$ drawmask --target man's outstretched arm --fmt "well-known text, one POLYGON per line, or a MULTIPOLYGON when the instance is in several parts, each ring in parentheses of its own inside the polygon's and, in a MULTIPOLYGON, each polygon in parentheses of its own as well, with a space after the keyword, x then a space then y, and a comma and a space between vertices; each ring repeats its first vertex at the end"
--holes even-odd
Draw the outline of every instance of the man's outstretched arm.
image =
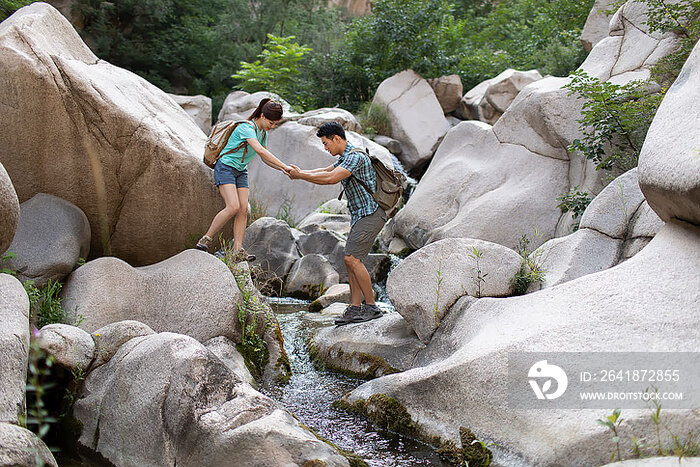
POLYGON ((320 171, 310 170, 311 171, 302 170, 292 164, 292 169, 289 174, 290 178, 295 179, 301 179, 319 185, 329 185, 338 183, 342 180, 347 178, 351 175, 350 171, 342 167, 336 167, 329 171, 324 170, 320 171))

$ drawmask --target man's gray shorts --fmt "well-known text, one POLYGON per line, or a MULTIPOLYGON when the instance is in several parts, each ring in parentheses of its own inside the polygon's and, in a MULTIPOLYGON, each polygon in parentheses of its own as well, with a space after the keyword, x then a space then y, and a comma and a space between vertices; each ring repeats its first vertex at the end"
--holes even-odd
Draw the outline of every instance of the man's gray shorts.
POLYGON ((378 208, 373 214, 360 218, 352 227, 348 235, 344 252, 346 256, 352 256, 358 259, 362 260, 366 259, 373 245, 376 238, 382 229, 387 220, 386 214, 383 209, 378 208))

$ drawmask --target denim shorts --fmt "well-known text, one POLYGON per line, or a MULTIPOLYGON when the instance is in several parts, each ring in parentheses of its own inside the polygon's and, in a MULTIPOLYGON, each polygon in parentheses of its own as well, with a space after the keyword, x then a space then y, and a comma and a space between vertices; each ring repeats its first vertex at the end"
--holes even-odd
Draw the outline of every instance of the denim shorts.
POLYGON ((234 184, 238 188, 248 188, 249 186, 247 170, 240 171, 224 163, 220 160, 218 160, 215 165, 214 170, 214 178, 216 186, 227 184, 234 184))

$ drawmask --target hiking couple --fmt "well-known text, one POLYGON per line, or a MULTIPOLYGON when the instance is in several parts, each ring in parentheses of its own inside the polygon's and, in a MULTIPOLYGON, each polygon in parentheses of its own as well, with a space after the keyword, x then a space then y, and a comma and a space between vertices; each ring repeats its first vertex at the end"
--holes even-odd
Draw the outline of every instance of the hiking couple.
POLYGON ((382 315, 375 302, 370 276, 363 262, 367 257, 377 236, 387 220, 387 216, 361 183, 374 190, 376 186, 376 174, 368 156, 361 151, 357 151, 347 139, 343 127, 336 122, 328 122, 321 125, 317 132, 326 150, 333 156, 340 156, 332 166, 304 171, 294 165, 286 165, 266 149, 267 132, 277 126, 282 118, 282 105, 269 99, 263 99, 255 110, 248 118, 249 124, 237 125, 214 167, 214 180, 225 203, 224 208, 215 216, 207 232, 197 243, 197 248, 208 252, 212 245, 214 236, 229 219, 234 218, 234 250, 239 251, 243 259, 253 261, 255 257, 244 252, 242 247, 247 218, 249 190, 247 166, 256 153, 264 163, 283 172, 292 180, 300 179, 319 185, 342 183, 351 215, 351 228, 345 245, 344 260, 347 268, 350 286, 351 300, 342 317, 334 322, 338 325, 363 322, 378 318, 382 315))

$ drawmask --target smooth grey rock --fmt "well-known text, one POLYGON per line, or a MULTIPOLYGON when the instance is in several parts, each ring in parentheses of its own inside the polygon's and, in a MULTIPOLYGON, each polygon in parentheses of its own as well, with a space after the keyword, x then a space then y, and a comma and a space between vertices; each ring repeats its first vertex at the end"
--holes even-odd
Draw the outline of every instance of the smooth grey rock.
POLYGON ((315 301, 310 304, 309 311, 321 311, 331 305, 331 304, 341 302, 346 303, 350 302, 350 288, 349 284, 342 283, 344 284, 336 284, 329 287, 322 296, 318 297, 315 301))
POLYGON ((32 432, 25 428, 12 424, 0 422, 0 466, 15 467, 37 467, 41 466, 54 467, 58 465, 54 457, 46 445, 32 432))
POLYGON ((79 370, 82 372, 86 371, 91 364, 96 354, 96 347, 94 342, 92 336, 85 331, 77 327, 63 324, 50 324, 45 326, 41 329, 38 337, 39 347, 49 355, 53 356, 56 362, 62 366, 70 370, 79 370))
POLYGON ((387 148, 392 154, 397 155, 401 154, 402 151, 400 142, 393 138, 383 135, 378 135, 374 137, 373 141, 382 146, 387 148))
POLYGON ((458 108, 463 94, 463 86, 459 75, 454 74, 426 80, 433 90, 442 109, 445 114, 452 112, 458 108))
POLYGON ((664 223, 651 208, 646 200, 644 200, 639 207, 630 222, 628 229, 628 237, 632 238, 641 237, 653 237, 663 227, 664 223))
MULTIPOLYGON (((581 409, 521 410, 510 405, 507 381, 508 355, 515 352, 700 352, 697 306, 700 299, 700 228, 673 221, 666 224, 646 248, 632 258, 616 267, 531 294, 503 299, 484 298, 471 305, 462 317, 464 322, 455 328, 455 340, 462 340, 459 349, 446 359, 395 375, 389 375, 367 382, 350 393, 346 400, 351 403, 381 393, 398 400, 425 433, 458 442, 460 425, 468 427, 480 438, 497 439, 500 446, 536 465, 561 465, 561 459, 575 460, 576 465, 604 464, 610 460, 610 434, 606 428, 595 425, 594 420, 608 414, 608 410, 581 409), (615 330, 615 339, 609 339, 611 329, 615 330)), ((655 428, 647 409, 623 410, 627 427, 633 427, 634 437, 655 439, 655 428)), ((665 424, 671 432, 682 433, 697 430, 700 420, 696 412, 687 409, 666 412, 665 424)), ((628 440, 633 431, 622 429, 621 436, 628 440)))
POLYGON ((5 253, 13 240, 19 222, 20 214, 20 204, 12 182, 3 165, 0 162, 0 254, 5 253))
POLYGON ((212 171, 202 163, 202 150, 206 137, 184 110, 161 90, 135 74, 96 57, 71 25, 56 9, 45 3, 36 2, 18 11, 0 25, 0 81, 7 92, 0 93, 0 125, 3 129, 3 150, 0 159, 12 180, 19 199, 24 201, 39 193, 50 193, 76 205, 86 214, 91 226, 91 257, 115 255, 136 266, 155 263, 182 251, 183 245, 206 230, 215 214, 225 205, 212 181, 212 171))
POLYGON ((256 260, 250 264, 260 267, 265 280, 284 279, 294 264, 300 257, 294 237, 288 224, 281 220, 270 217, 263 217, 252 223, 246 230, 243 245, 248 252, 256 255, 256 260))
POLYGON ((256 92, 252 94, 244 91, 233 91, 227 95, 217 117, 217 121, 232 120, 244 120, 248 118, 258 106, 260 101, 264 98, 269 98, 281 104, 283 109, 283 118, 299 115, 291 111, 291 106, 277 94, 265 91, 256 92))
POLYGON ((498 113, 503 114, 508 108, 522 89, 529 84, 542 79, 542 75, 537 70, 519 71, 509 68, 491 80, 488 87, 484 93, 484 97, 487 101, 498 113))
POLYGON ((417 352, 423 347, 409 324, 397 313, 388 313, 380 318, 363 323, 350 324, 342 326, 331 326, 321 329, 312 339, 314 358, 319 360, 325 365, 366 377, 372 378, 409 369, 417 352))
POLYGON ((542 235, 533 248, 553 237, 561 212, 556 206, 556 197, 568 189, 568 162, 539 156, 520 145, 500 143, 490 125, 481 122, 465 121, 453 128, 446 136, 426 172, 409 200, 393 219, 395 234, 405 240, 411 248, 418 249, 431 242, 447 238, 476 238, 515 248, 523 234, 537 227, 542 235))
POLYGON ((610 26, 610 17, 605 11, 614 5, 614 0, 596 0, 588 16, 585 24, 581 33, 580 39, 585 51, 590 52, 593 47, 604 38, 608 37, 610 26))
POLYGON ((0 274, 0 328, 0 384, 3 389, 0 393, 0 422, 19 423, 19 418, 24 412, 24 405, 30 335, 29 322, 29 299, 21 283, 15 278, 7 274, 0 274))
POLYGON ((596 230, 585 228, 581 228, 575 232, 567 236, 549 240, 529 255, 529 259, 544 273, 544 281, 531 284, 528 292, 554 286, 577 278, 613 267, 619 262, 623 243, 621 239, 612 238, 596 230))
POLYGON ((627 236, 628 226, 633 216, 637 211, 644 198, 638 184, 637 169, 634 168, 614 180, 593 199, 581 217, 580 228, 590 228, 613 238, 623 239, 627 236))
POLYGON ((168 333, 162 333, 133 339, 122 345, 110 362, 90 372, 85 381, 82 397, 75 404, 74 415, 84 426, 78 443, 85 448, 98 453, 113 464, 125 466, 162 465, 198 466, 207 465, 234 466, 239 465, 262 466, 289 463, 299 465, 317 458, 329 465, 348 465, 346 460, 332 448, 319 440, 272 400, 253 389, 202 344, 187 336, 168 333))
POLYGON ((318 230, 327 230, 332 231, 340 235, 346 235, 349 233, 351 226, 351 216, 348 214, 341 214, 321 213, 315 212, 310 214, 300 221, 298 226, 300 230, 306 233, 311 233, 318 230))
POLYGON ((622 246, 622 250, 620 260, 623 261, 628 259, 640 252, 643 248, 647 246, 652 239, 652 237, 638 237, 630 239, 624 242, 622 246))
POLYGON ((285 284, 285 295, 293 297, 312 300, 317 298, 325 292, 329 286, 339 284, 339 274, 325 257, 319 254, 310 254, 304 256, 295 263, 290 272, 287 280, 285 284))
POLYGON ((234 278, 224 263, 212 255, 192 249, 153 265, 133 268, 123 261, 112 257, 103 257, 89 262, 79 268, 68 277, 61 293, 65 310, 83 318, 79 328, 92 332, 109 324, 129 319, 140 321, 156 331, 170 331, 189 335, 201 341, 222 335, 240 343, 241 329, 237 316, 238 310, 237 305, 242 296, 234 278))
POLYGON ((183 95, 168 94, 195 122, 200 129, 207 135, 209 135, 212 125, 212 101, 209 97, 202 95, 189 96, 183 95))
POLYGON ((80 258, 87 258, 90 248, 91 231, 89 221, 81 209, 69 202, 55 196, 40 192, 20 205, 20 221, 13 241, 9 249, 18 256, 8 262, 8 267, 18 272, 18 278, 23 282, 32 281, 36 287, 42 288, 50 281, 62 281, 73 269, 80 258))
MULTIPOLYGON (((372 282, 376 283, 385 281, 391 267, 391 259, 387 254, 379 253, 370 253, 363 263, 368 271, 372 282)), ((343 269, 345 275, 341 274, 341 279, 344 279, 347 275, 347 271, 345 267, 343 269)))
POLYGON ((315 253, 326 256, 332 254, 336 249, 339 244, 345 245, 345 238, 334 232, 329 230, 318 230, 302 236, 298 241, 299 249, 302 255, 306 255, 315 253))
POLYGON ((423 344, 428 342, 448 310, 460 296, 492 297, 506 296, 512 293, 511 279, 520 269, 522 258, 515 252, 500 245, 479 240, 460 238, 442 240, 423 247, 406 258, 391 272, 387 281, 387 292, 395 308, 413 328, 423 344), (475 258, 474 248, 483 256, 479 259, 475 258))
POLYGON ((675 456, 670 456, 666 457, 651 457, 639 459, 630 459, 607 464, 602 467, 696 467, 700 466, 700 457, 687 457, 679 458, 675 456))
POLYGON ((410 170, 428 161, 432 156, 441 138, 446 134, 450 127, 444 116, 442 108, 434 92, 426 80, 412 70, 405 70, 383 81, 376 90, 373 103, 384 107, 389 114, 392 130, 390 136, 402 142, 402 151, 399 158, 406 169, 410 170))
POLYGON ((289 120, 296 121, 303 125, 314 127, 318 127, 327 122, 338 122, 346 131, 361 132, 362 130, 361 126, 352 113, 340 108, 321 108, 306 112, 298 116, 290 117, 289 120))
POLYGON ((256 381, 246 366, 244 358, 237 349, 235 343, 225 337, 221 336, 206 341, 204 345, 215 355, 232 371, 236 374, 245 382, 255 387, 256 381))
POLYGON ((700 46, 696 45, 676 80, 666 94, 649 129, 639 157, 639 185, 650 206, 662 220, 679 219, 700 226, 700 115, 700 46))
POLYGON ((108 362, 122 345, 132 339, 138 337, 148 336, 156 333, 149 326, 138 321, 130 320, 125 320, 109 324, 96 330, 92 334, 93 341, 95 342, 95 358, 93 362, 92 369, 93 369, 108 362))

